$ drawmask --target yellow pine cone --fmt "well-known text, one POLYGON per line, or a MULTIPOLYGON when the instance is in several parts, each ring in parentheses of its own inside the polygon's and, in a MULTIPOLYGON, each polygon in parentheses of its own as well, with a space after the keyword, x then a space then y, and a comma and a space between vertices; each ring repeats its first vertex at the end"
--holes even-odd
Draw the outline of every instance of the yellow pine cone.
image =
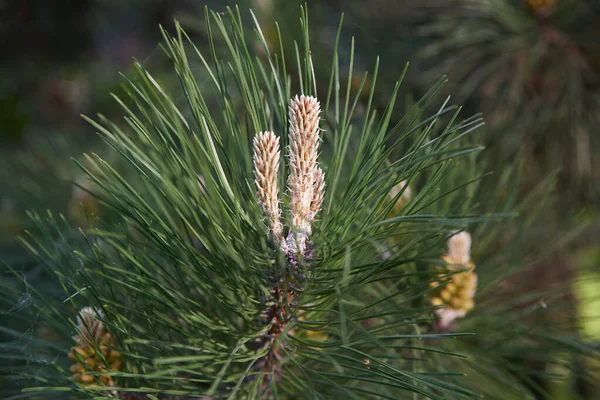
POLYGON ((76 362, 70 366, 70 370, 73 379, 85 386, 98 386, 115 387, 114 381, 110 375, 96 374, 110 371, 120 371, 122 367, 121 353, 113 349, 116 343, 102 322, 95 318, 101 315, 101 313, 89 307, 82 309, 78 318, 78 333, 73 338, 77 344, 72 348, 68 355, 69 359, 76 362))
POLYGON ((438 274, 435 281, 429 284, 430 288, 435 288, 445 283, 445 285, 428 293, 428 299, 431 305, 442 307, 435 311, 440 319, 441 326, 448 326, 454 319, 464 317, 470 310, 474 308, 474 296, 476 291, 477 281, 477 275, 474 271, 475 266, 471 261, 465 264, 459 265, 452 259, 448 256, 443 256, 442 260, 448 264, 447 271, 459 271, 465 269, 465 271, 456 273, 448 277, 443 273, 438 274))

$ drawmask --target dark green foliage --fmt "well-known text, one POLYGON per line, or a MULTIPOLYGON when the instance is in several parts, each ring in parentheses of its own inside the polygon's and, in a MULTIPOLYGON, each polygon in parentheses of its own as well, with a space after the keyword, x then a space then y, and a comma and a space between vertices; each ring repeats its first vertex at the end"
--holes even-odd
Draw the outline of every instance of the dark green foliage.
MULTIPOLYGON (((425 302, 434 265, 440 266, 446 239, 466 227, 474 233, 474 260, 481 260, 481 289, 485 296, 513 273, 526 271, 524 255, 519 249, 519 234, 508 229, 516 210, 529 210, 514 190, 515 170, 490 179, 475 157, 481 149, 470 136, 482 124, 480 116, 465 117, 445 99, 441 108, 431 106, 446 82, 442 79, 403 116, 396 116, 396 102, 405 69, 393 87, 387 106, 380 113, 373 105, 380 61, 356 90, 339 76, 354 76, 353 44, 347 73, 341 73, 336 39, 328 88, 317 88, 308 36, 308 18, 305 8, 301 14, 302 37, 291 53, 272 52, 258 24, 248 33, 237 9, 224 15, 206 11, 207 51, 197 49, 178 25, 174 37, 164 31, 164 51, 171 60, 180 87, 165 86, 138 62, 133 76, 125 78, 124 120, 112 121, 102 116, 89 120, 125 164, 117 168, 93 153, 80 165, 93 183, 92 193, 100 199, 107 216, 92 218, 87 228, 75 232, 62 216, 31 216, 36 226, 23 241, 49 276, 45 290, 29 285, 29 272, 7 267, 14 277, 2 280, 2 314, 22 321, 22 330, 1 328, 11 339, 2 344, 1 370, 7 377, 7 398, 23 389, 31 398, 101 397, 112 393, 101 388, 89 390, 70 380, 68 355, 79 309, 88 305, 103 311, 102 321, 118 342, 124 362, 123 371, 110 371, 120 398, 345 398, 475 399, 483 392, 499 398, 505 386, 524 398, 533 398, 532 374, 543 375, 543 371, 521 366, 538 349, 550 363, 556 353, 585 351, 573 338, 527 321, 529 313, 544 313, 545 307, 520 308, 498 303, 492 294, 458 325, 461 332, 437 332, 432 307, 425 302), (301 295, 290 305, 291 317, 281 341, 282 357, 271 371, 260 367, 267 350, 259 346, 270 322, 262 320, 275 277, 290 267, 268 237, 264 217, 255 196, 252 167, 251 139, 259 131, 274 130, 287 145, 287 101, 297 93, 317 96, 324 110, 322 163, 326 179, 326 198, 312 237, 313 258, 301 261, 307 277, 291 283, 301 295), (397 200, 388 194, 403 179, 413 186, 414 197, 399 213, 390 214, 397 200), (295 85, 286 71, 292 57, 296 66, 295 85), (476 368, 490 385, 466 375, 476 368), (481 204, 480 198, 492 198, 491 204, 481 204), (368 76, 370 90, 362 92, 368 76)), ((539 299, 541 294, 515 291, 515 300, 539 299)))
POLYGON ((498 160, 502 162, 519 153, 531 160, 532 167, 547 171, 563 167, 561 187, 566 189, 562 197, 565 202, 573 203, 582 200, 596 202, 598 193, 598 177, 595 173, 598 169, 593 156, 599 147, 595 130, 599 122, 597 112, 600 96, 600 60, 598 56, 600 37, 596 28, 600 20, 600 7, 596 0, 568 0, 548 1, 549 6, 537 9, 530 8, 524 0, 479 1, 475 0, 432 1, 423 8, 432 18, 419 27, 419 32, 428 38, 428 44, 420 53, 426 65, 425 82, 446 72, 453 84, 452 90, 465 102, 483 111, 489 124, 489 137, 486 141, 497 153, 498 160))

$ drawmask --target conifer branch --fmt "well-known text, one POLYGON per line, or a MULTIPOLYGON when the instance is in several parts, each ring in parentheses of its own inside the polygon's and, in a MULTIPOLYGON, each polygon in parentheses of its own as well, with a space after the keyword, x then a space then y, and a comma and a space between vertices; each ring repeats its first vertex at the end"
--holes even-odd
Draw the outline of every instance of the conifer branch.
MULTIPOLYGON (((460 120, 458 110, 444 102, 442 109, 429 110, 444 83, 441 79, 405 117, 395 115, 402 74, 382 112, 375 109, 375 71, 366 108, 359 114, 361 95, 352 93, 352 68, 347 82, 341 82, 340 50, 336 39, 329 92, 321 101, 328 106, 326 151, 319 164, 321 110, 317 97, 301 95, 289 100, 292 81, 285 68, 293 64, 272 53, 267 34, 257 26, 263 52, 256 58, 239 10, 229 10, 224 14, 206 10, 209 49, 197 48, 178 25, 176 35, 164 34, 164 49, 173 64, 173 86, 165 79, 155 79, 140 63, 134 66, 135 79, 126 76, 125 125, 100 116, 93 125, 122 160, 120 165, 92 155, 83 169, 93 184, 104 211, 93 228, 76 231, 61 216, 32 217, 33 231, 23 241, 50 278, 47 291, 29 284, 21 270, 8 268, 13 279, 0 281, 0 288, 9 295, 7 314, 26 321, 25 331, 1 331, 12 338, 0 360, 8 363, 12 375, 24 379, 0 395, 19 396, 23 386, 33 398, 56 399, 107 396, 128 399, 307 398, 405 398, 412 394, 430 398, 477 398, 481 389, 462 375, 470 368, 465 353, 496 368, 510 386, 516 383, 513 365, 496 362, 507 357, 515 331, 523 332, 529 349, 540 355, 538 343, 558 351, 544 356, 547 361, 566 349, 579 352, 582 346, 549 334, 543 340, 520 325, 516 309, 492 300, 473 309, 477 279, 471 259, 469 234, 455 232, 468 226, 479 244, 474 250, 481 267, 497 276, 498 233, 492 224, 512 213, 479 215, 478 198, 463 193, 484 176, 475 162, 456 167, 457 160, 473 160, 480 148, 464 140, 481 122, 480 116, 460 120), (280 145, 285 139, 289 171, 286 194, 279 194, 280 145), (505 330, 489 325, 496 335, 485 335, 491 308, 498 309, 496 319, 512 324, 505 330), (479 335, 442 331, 464 329, 479 335), (316 219, 322 219, 318 235, 314 235, 316 219), (77 312, 79 317, 75 333, 71 321, 77 312), (428 266, 441 258, 433 275, 428 266), (447 252, 439 249, 450 234, 447 252), (345 101, 339 88, 348 87, 345 101), (267 239, 261 221, 268 226, 267 239), (326 196, 327 212, 321 211, 326 196)), ((303 44, 296 49, 300 92, 316 94, 306 10, 302 11, 303 44)), ((512 209, 517 195, 502 186, 503 209, 512 209)))
MULTIPOLYGON (((308 243, 314 220, 321 207, 324 196, 324 173, 317 163, 318 149, 320 141, 318 124, 319 120, 320 106, 316 98, 302 95, 290 100, 289 107, 290 144, 288 156, 290 165, 288 184, 291 199, 290 210, 292 225, 284 242, 278 241, 286 262, 283 275, 279 275, 277 271, 272 271, 272 279, 269 300, 265 311, 261 315, 267 325, 262 340, 262 349, 266 349, 267 353, 257 364, 258 368, 267 371, 273 371, 276 379, 280 379, 283 365, 281 351, 286 345, 280 336, 288 330, 288 324, 297 312, 298 298, 304 278, 305 264, 312 259, 312 247, 308 243)), ((257 134, 254 139, 254 163, 259 202, 271 220, 271 229, 275 238, 281 239, 281 226, 278 217, 274 223, 272 217, 279 209, 277 194, 277 170, 279 158, 278 138, 271 132, 257 134)))

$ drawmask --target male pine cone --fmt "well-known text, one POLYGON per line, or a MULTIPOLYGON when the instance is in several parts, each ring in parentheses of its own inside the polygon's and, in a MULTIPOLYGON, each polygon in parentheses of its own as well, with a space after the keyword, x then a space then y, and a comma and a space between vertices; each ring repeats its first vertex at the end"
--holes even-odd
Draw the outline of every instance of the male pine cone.
POLYGON ((455 235, 448 240, 448 253, 441 258, 447 265, 447 271, 441 272, 435 276, 436 280, 430 283, 430 287, 436 289, 428 294, 431 305, 440 307, 435 311, 439 318, 439 328, 446 329, 453 323, 455 319, 464 317, 474 306, 474 299, 477 283, 477 276, 474 271, 475 265, 470 259, 471 237, 469 233, 462 232, 455 235), (448 276, 447 272, 453 272, 460 271, 448 276))
POLYGON ((102 386, 110 388, 115 386, 114 382, 108 371, 120 371, 122 366, 121 354, 114 349, 116 343, 102 322, 98 318, 103 315, 92 307, 86 307, 80 310, 80 315, 77 319, 78 323, 77 329, 78 333, 73 338, 76 343, 69 353, 68 358, 76 362, 69 368, 72 374, 72 378, 76 381, 87 387, 94 385, 98 386, 102 386))

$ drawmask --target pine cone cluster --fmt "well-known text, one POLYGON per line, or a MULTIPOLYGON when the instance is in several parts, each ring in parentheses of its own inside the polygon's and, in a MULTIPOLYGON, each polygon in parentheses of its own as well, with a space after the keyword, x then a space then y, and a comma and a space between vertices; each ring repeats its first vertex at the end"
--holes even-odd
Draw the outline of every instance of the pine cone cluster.
MULTIPOLYGON (((462 311, 466 313, 474 307, 473 295, 475 291, 477 282, 477 276, 473 270, 475 266, 473 263, 469 263, 463 266, 449 265, 447 270, 455 271, 467 268, 469 269, 449 276, 445 273, 441 273, 436 276, 439 280, 430 283, 430 287, 437 287, 447 282, 447 284, 432 292, 431 291, 430 303, 435 306, 443 306, 462 311)), ((448 264, 453 264, 454 261, 445 256, 441 259, 448 264)))
POLYGON ((122 366, 121 354, 113 348, 116 344, 115 341, 104 325, 98 318, 102 316, 101 312, 89 307, 81 309, 78 319, 78 333, 73 338, 76 343, 69 353, 68 358, 76 362, 70 368, 74 380, 85 386, 98 385, 108 387, 115 387, 112 377, 108 374, 101 374, 102 372, 115 371, 120 371, 122 366))
POLYGON ((440 258, 447 264, 446 269, 435 275, 434 280, 429 285, 433 289, 428 295, 428 299, 431 305, 439 307, 435 312, 439 318, 438 327, 445 330, 451 326, 455 319, 464 317, 474 306, 474 298, 477 286, 477 276, 474 270, 476 265, 470 261, 471 237, 468 232, 461 232, 451 237, 448 241, 448 253, 440 258))

